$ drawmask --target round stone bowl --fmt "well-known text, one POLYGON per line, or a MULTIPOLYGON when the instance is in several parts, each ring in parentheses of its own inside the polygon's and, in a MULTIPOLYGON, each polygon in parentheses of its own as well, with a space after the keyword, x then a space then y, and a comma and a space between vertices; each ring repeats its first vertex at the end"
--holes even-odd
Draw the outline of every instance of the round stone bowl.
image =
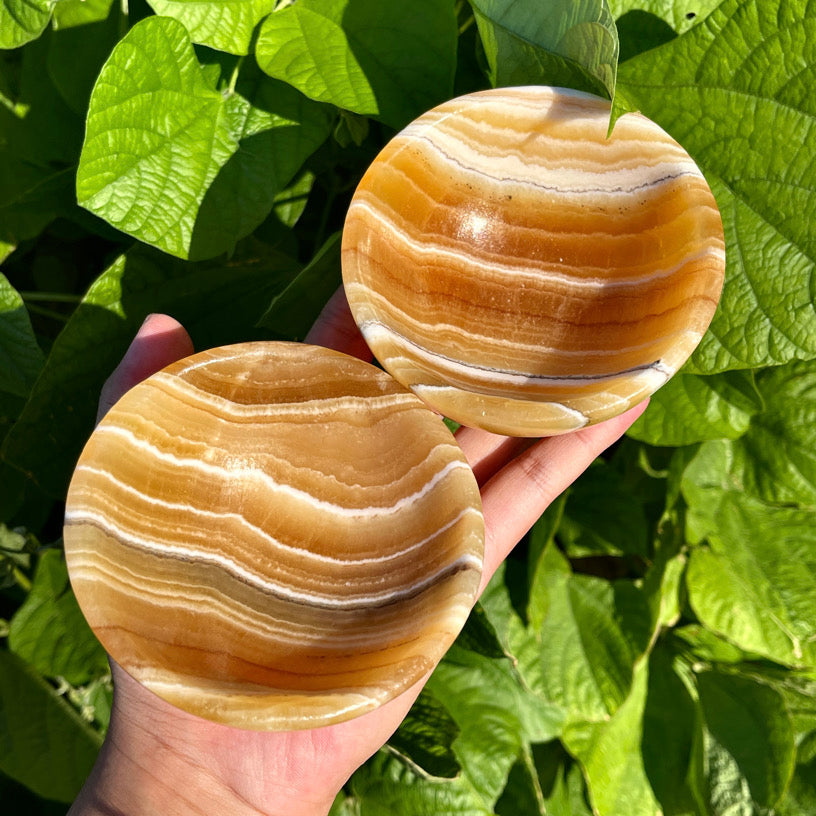
POLYGON ((376 367, 328 349, 293 343, 251 343, 208 350, 166 367, 128 392, 101 421, 81 455, 67 497, 64 538, 70 578, 83 613, 108 652, 131 675, 160 697, 193 714, 246 729, 288 730, 325 726, 365 713, 409 688, 436 664, 460 631, 474 602, 481 575, 484 529, 479 493, 474 476, 448 428, 418 398, 376 367))
POLYGON ((356 190, 345 221, 342 248, 343 281, 352 312, 372 351, 384 368, 436 410, 460 423, 514 436, 545 436, 571 431, 615 416, 649 396, 675 373, 699 343, 715 312, 723 282, 725 255, 721 216, 706 180, 686 151, 656 124, 640 114, 624 114, 608 137, 610 102, 581 92, 538 86, 489 90, 454 99, 424 114, 397 135, 375 159, 356 190))

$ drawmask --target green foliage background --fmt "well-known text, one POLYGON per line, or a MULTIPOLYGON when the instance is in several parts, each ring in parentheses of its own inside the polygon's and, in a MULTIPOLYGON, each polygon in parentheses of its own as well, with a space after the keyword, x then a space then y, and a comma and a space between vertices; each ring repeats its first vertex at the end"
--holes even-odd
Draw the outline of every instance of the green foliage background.
POLYGON ((558 83, 613 97, 616 115, 638 108, 679 139, 704 171, 723 212, 728 258, 723 300, 710 330, 686 368, 659 392, 629 435, 550 508, 495 579, 400 731, 349 783, 335 804, 333 815, 532 814, 623 816, 812 816, 816 811, 816 429, 816 3, 809 0, 583 0, 438 0, 152 1, 0 0, 0 635, 0 809, 5 814, 63 814, 90 769, 108 721, 112 693, 105 657, 81 616, 68 583, 60 542, 62 502, 74 463, 93 423, 99 389, 148 312, 169 311, 188 327, 198 348, 255 338, 301 338, 339 280, 339 230, 356 181, 393 132, 439 101, 493 84, 558 83))

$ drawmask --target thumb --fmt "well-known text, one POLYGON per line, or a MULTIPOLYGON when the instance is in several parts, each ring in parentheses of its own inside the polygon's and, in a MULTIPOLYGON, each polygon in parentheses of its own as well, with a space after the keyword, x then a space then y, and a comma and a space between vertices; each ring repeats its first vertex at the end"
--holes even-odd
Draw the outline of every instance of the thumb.
POLYGON ((107 412, 130 388, 171 363, 193 353, 193 345, 188 333, 175 318, 162 314, 151 314, 146 318, 129 347, 120 363, 104 384, 101 393, 97 418, 97 423, 107 412))

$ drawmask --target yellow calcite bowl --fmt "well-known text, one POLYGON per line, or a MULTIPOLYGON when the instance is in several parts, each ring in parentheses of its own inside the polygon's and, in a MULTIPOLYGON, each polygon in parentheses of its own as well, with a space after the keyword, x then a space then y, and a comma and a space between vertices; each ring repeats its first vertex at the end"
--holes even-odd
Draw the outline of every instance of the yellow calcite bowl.
POLYGON ((377 359, 397 379, 434 408, 457 422, 509 435, 542 436, 570 431, 614 416, 643 400, 671 377, 699 343, 715 312, 723 282, 725 255, 721 217, 707 182, 686 151, 658 126, 638 113, 620 117, 608 139, 610 103, 588 94, 547 87, 519 87, 480 92, 449 101, 418 118, 388 144, 363 176, 348 211, 342 242, 343 281, 353 315, 377 359))
POLYGON ((291 343, 249 343, 202 352, 168 367, 129 391, 99 424, 81 455, 68 492, 64 539, 70 578, 83 613, 109 653, 131 675, 162 698, 191 713, 241 728, 279 730, 310 728, 339 722, 368 711, 410 687, 436 664, 464 624, 480 583, 484 535, 479 492, 472 472, 449 430, 418 398, 376 367, 327 349, 291 343))

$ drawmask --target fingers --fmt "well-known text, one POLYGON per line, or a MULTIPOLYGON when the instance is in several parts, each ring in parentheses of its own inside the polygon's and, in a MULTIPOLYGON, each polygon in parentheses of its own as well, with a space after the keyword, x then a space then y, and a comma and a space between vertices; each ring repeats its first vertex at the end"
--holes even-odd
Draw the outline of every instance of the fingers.
POLYGON ((576 480, 598 455, 620 438, 646 408, 648 400, 619 416, 593 426, 567 434, 546 438, 538 441, 499 470, 487 481, 482 490, 482 498, 486 529, 485 560, 480 592, 499 565, 540 516, 551 502, 576 480))
POLYGON ((120 363, 103 386, 100 398, 97 421, 99 421, 123 394, 139 382, 173 362, 193 353, 193 344, 186 330, 172 317, 162 314, 152 314, 146 318, 120 363))
POLYGON ((342 285, 329 300, 312 328, 305 338, 305 342, 319 345, 349 354, 367 362, 372 360, 373 356, 357 326, 351 312, 342 285))
POLYGON ((532 438, 508 437, 469 427, 463 426, 457 430, 455 437, 476 477, 477 483, 481 487, 506 464, 540 440, 532 438))

